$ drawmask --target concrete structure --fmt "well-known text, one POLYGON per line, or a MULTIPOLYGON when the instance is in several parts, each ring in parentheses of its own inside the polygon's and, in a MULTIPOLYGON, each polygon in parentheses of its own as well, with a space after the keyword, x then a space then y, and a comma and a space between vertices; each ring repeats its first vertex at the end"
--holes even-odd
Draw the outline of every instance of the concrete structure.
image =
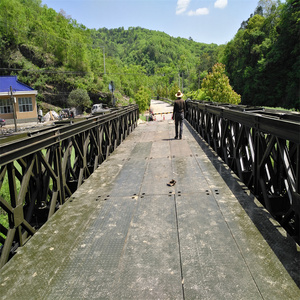
POLYGON ((6 120, 6 124, 10 124, 14 123, 14 111, 17 123, 22 122, 31 122, 37 120, 37 106, 36 99, 37 91, 30 87, 22 83, 17 80, 17 76, 0 76, 0 118, 4 118, 6 120))
POLYGON ((173 105, 166 103, 162 101, 156 100, 151 100, 151 104, 150 109, 152 111, 153 115, 153 119, 156 121, 171 120, 173 112, 173 105))

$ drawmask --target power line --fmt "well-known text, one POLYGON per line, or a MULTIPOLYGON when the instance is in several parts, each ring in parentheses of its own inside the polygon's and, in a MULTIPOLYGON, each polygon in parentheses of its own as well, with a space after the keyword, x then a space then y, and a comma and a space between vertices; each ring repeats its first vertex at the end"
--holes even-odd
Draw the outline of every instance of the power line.
MULTIPOLYGON (((57 74, 55 73, 60 73, 65 74, 63 73, 70 74, 88 74, 88 72, 70 71, 60 71, 50 70, 40 69, 38 70, 34 69, 30 69, 12 68, 0 68, 0 70, 18 71, 31 72, 50 73, 57 74)), ((144 75, 149 77, 150 76, 165 76, 165 74, 161 73, 154 74, 136 73, 105 73, 101 72, 100 75, 126 75, 137 76, 144 75)))
POLYGON ((52 70, 38 69, 40 70, 33 69, 29 69, 13 68, 0 68, 0 70, 4 70, 19 71, 32 72, 49 73, 58 73, 75 74, 87 74, 87 72, 71 71, 56 71, 52 70))

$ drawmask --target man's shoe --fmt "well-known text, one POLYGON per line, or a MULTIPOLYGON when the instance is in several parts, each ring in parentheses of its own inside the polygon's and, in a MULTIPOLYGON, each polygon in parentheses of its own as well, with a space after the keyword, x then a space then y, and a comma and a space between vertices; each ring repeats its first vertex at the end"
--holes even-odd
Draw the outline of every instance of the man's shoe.
POLYGON ((182 139, 181 135, 179 138, 180 139, 182 139))
POLYGON ((178 139, 178 136, 175 136, 174 139, 178 139))

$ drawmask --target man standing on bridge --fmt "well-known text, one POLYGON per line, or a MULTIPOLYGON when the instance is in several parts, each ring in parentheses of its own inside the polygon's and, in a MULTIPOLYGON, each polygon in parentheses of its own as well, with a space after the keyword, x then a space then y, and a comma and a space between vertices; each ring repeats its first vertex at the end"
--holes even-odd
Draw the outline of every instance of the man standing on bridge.
POLYGON ((176 99, 174 103, 173 114, 173 118, 175 121, 175 139, 178 139, 178 126, 180 126, 179 135, 179 139, 182 139, 183 126, 183 122, 185 110, 185 101, 182 99, 183 95, 179 89, 178 91, 175 95, 177 99, 176 99))

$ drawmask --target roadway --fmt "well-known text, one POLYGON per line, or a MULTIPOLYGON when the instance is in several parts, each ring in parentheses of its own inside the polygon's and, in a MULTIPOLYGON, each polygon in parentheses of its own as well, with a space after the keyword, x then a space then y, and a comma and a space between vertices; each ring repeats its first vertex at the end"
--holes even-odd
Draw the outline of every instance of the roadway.
POLYGON ((151 100, 151 103, 150 108, 152 111, 154 115, 154 120, 156 121, 171 120, 173 111, 173 106, 170 104, 162 101, 156 100, 151 100))
POLYGON ((174 140, 174 125, 171 119, 159 122, 149 122, 139 125, 114 152, 91 176, 55 214, 1 270, 0 279, 0 299, 176 299, 279 299, 300 299, 300 249, 268 213, 249 191, 207 146, 188 124, 184 125, 183 140, 174 140), (174 186, 168 185, 172 178, 177 182, 174 186))

